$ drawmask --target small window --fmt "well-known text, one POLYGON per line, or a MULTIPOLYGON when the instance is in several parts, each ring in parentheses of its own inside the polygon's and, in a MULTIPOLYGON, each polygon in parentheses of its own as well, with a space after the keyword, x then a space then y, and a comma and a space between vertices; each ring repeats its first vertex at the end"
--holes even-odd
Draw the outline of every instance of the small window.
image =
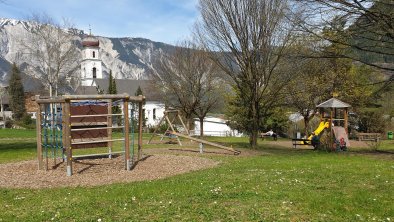
POLYGON ((95 58, 95 51, 93 51, 93 58, 95 58))
POLYGON ((94 66, 93 71, 93 78, 97 78, 96 73, 96 68, 94 66))
POLYGON ((153 112, 153 119, 156 120, 156 109, 154 107, 153 112))

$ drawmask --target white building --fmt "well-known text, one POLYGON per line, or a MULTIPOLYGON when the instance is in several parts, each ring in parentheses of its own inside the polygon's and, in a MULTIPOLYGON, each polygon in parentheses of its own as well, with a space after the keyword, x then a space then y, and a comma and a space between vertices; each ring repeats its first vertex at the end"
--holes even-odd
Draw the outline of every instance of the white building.
POLYGON ((89 37, 83 39, 82 44, 83 48, 81 52, 82 53, 81 72, 81 85, 84 86, 93 86, 94 82, 94 79, 102 79, 103 77, 102 62, 100 58, 99 51, 99 40, 91 36, 87 36, 89 37))
MULTIPOLYGON (((90 35, 82 40, 82 44, 83 48, 81 54, 82 54, 81 71, 81 82, 80 86, 76 91, 77 94, 98 94, 99 91, 106 92, 109 84, 108 79, 103 79, 103 67, 99 52, 99 40, 90 35)), ((145 115, 145 126, 152 127, 156 126, 162 117, 165 109, 164 103, 158 101, 157 96, 151 96, 155 94, 154 87, 148 87, 151 81, 147 80, 115 79, 118 94, 126 93, 131 96, 135 95, 136 89, 140 86, 147 99, 143 108, 145 115)), ((130 104, 130 109, 133 109, 132 104, 130 104)), ((134 111, 138 113, 138 110, 134 111)))
MULTIPOLYGON (((238 137, 242 136, 242 133, 240 133, 236 130, 232 129, 226 124, 226 120, 218 118, 212 117, 206 117, 205 119, 204 117, 203 127, 204 135, 209 136, 233 136, 238 137)), ((200 122, 198 118, 197 117, 194 121, 195 128, 194 129, 194 135, 200 135, 200 122)))
POLYGON ((149 127, 152 127, 157 126, 157 125, 164 115, 165 107, 163 103, 162 102, 154 101, 147 101, 144 106, 145 116, 146 125, 149 127))

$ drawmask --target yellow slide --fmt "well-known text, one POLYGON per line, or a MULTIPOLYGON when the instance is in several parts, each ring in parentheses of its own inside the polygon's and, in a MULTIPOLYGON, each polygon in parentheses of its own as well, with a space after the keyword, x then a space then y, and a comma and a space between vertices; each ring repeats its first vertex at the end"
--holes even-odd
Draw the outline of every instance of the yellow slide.
MULTIPOLYGON (((325 122, 325 124, 322 120, 322 123, 321 121, 317 129, 314 131, 315 135, 319 135, 324 129, 329 127, 329 122, 325 122)), ((313 135, 311 135, 306 139, 311 140, 313 136, 313 135)))

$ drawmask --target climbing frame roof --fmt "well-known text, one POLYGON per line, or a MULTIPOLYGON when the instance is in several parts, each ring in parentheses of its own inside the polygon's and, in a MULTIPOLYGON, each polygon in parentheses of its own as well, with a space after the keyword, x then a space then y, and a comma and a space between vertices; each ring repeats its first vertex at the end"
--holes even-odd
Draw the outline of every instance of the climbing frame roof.
POLYGON ((352 106, 340 100, 335 98, 332 98, 328 100, 318 105, 317 104, 317 108, 347 108, 352 106))

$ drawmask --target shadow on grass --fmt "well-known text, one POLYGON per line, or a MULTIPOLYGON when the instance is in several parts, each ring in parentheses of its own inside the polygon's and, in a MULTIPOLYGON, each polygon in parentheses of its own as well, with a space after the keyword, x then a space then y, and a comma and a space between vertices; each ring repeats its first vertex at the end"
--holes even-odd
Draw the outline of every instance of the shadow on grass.
POLYGON ((22 142, 24 141, 14 142, 9 141, 5 142, 3 140, 0 144, 0 152, 7 151, 13 151, 18 152, 22 150, 28 150, 35 151, 37 146, 37 143, 35 142, 22 142))

